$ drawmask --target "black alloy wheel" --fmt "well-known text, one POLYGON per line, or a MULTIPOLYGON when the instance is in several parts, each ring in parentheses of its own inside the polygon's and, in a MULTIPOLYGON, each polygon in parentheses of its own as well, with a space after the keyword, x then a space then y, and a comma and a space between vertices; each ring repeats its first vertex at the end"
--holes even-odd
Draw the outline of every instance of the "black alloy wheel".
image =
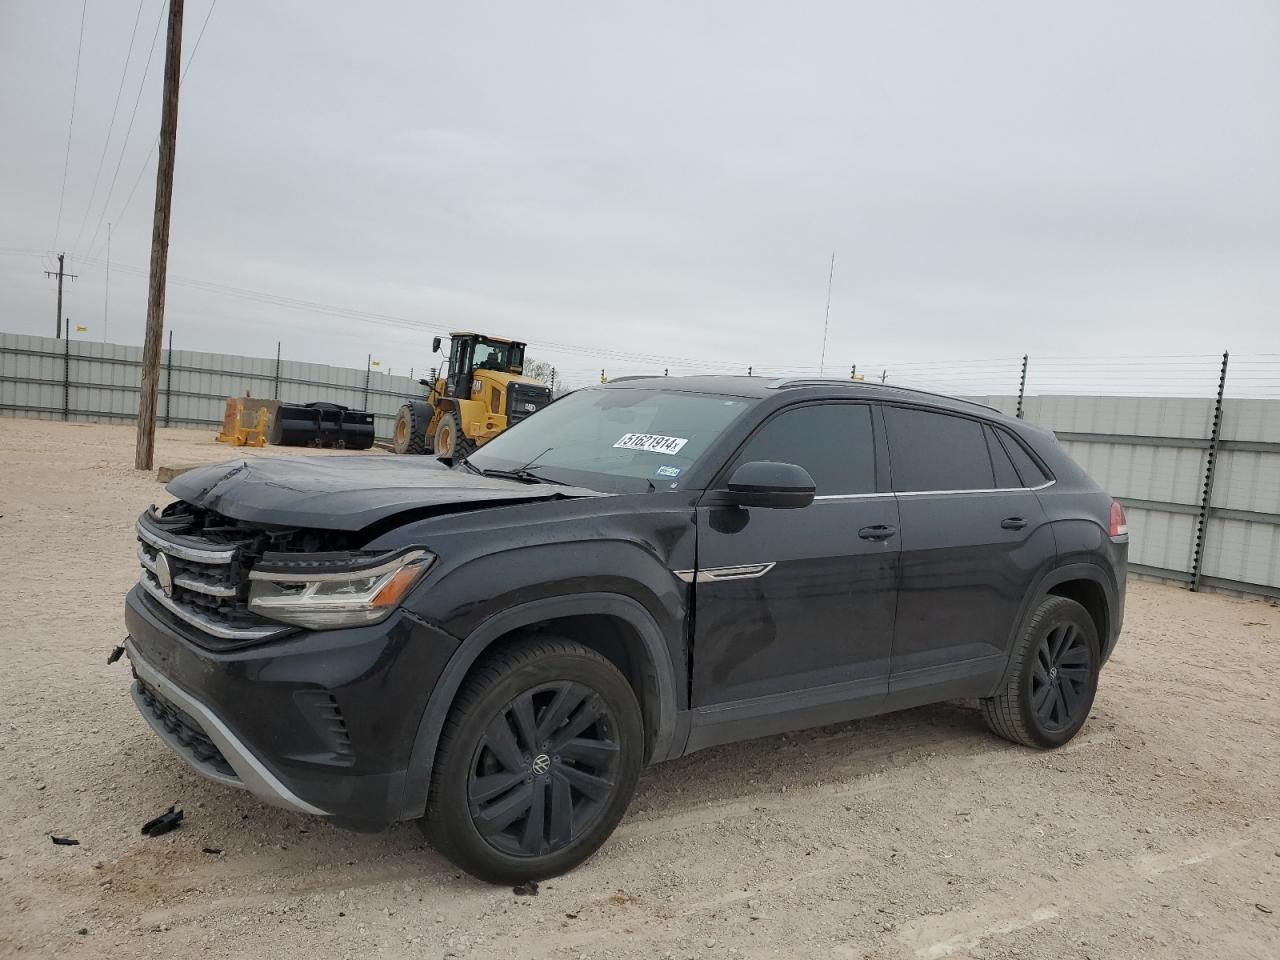
POLYGON ((1035 608, 1014 646, 1006 682, 995 695, 981 701, 983 716, 991 730, 1004 738, 1023 745, 1044 748, 1060 747, 1076 735, 1087 719, 1096 694, 1101 659, 1098 629, 1085 607, 1067 597, 1048 596, 1035 608))
POLYGON ((512 856, 536 857, 564 849, 598 818, 617 786, 619 750, 615 724, 606 704, 590 688, 572 681, 554 681, 526 691, 507 704, 487 726, 475 753, 468 783, 469 810, 476 829, 495 849, 512 856))
POLYGON ((588 647, 567 639, 544 635, 508 645, 477 662, 458 691, 442 731, 433 767, 426 815, 419 823, 431 844, 455 864, 483 881, 510 883, 555 876, 575 867, 598 850, 620 821, 634 793, 644 755, 644 735, 640 705, 628 681, 613 663, 588 647))
POLYGON ((1075 720, 1081 704, 1085 702, 1091 671, 1091 656, 1084 634, 1074 623, 1066 622, 1048 632, 1038 646, 1032 666, 1031 681, 1032 685, 1031 698, 1032 706, 1044 730, 1054 732, 1066 729, 1075 720))

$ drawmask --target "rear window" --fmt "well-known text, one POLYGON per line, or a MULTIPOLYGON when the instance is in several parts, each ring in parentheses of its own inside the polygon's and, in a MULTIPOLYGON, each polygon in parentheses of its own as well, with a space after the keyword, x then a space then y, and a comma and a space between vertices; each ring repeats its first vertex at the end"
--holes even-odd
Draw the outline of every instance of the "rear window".
POLYGON ((1046 483, 1051 479, 1026 450, 1022 444, 1006 430, 1002 428, 997 428, 997 432, 1022 481, 1022 485, 1028 487, 1035 487, 1046 483))
POLYGON ((886 407, 892 481, 894 490, 899 492, 976 490, 991 489, 995 486, 993 468, 982 423, 962 417, 901 407, 886 407))
POLYGON ((1010 489, 1017 488, 1023 485, 1011 459, 1005 450, 992 427, 988 425, 984 427, 988 447, 994 469, 996 486, 1001 489, 1010 489))

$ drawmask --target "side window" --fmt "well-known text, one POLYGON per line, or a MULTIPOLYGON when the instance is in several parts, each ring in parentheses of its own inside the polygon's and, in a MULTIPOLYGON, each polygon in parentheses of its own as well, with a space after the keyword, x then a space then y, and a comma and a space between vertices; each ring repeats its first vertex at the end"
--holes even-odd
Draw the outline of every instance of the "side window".
POLYGON ((733 465, 751 461, 772 461, 796 464, 806 469, 814 479, 818 496, 876 493, 874 444, 870 406, 865 404, 835 403, 804 406, 784 410, 767 421, 748 442, 733 465))
POLYGON ((962 417, 919 410, 888 406, 884 410, 888 424, 893 489, 897 492, 975 490, 990 489, 995 486, 993 468, 982 423, 962 417))
POLYGON ((998 428, 998 434, 1000 440, 1007 451, 1023 481, 1022 485, 1028 487, 1035 487, 1046 483, 1051 479, 1027 452, 1021 443, 1003 428, 998 428))
POLYGON ((989 425, 984 427, 988 447, 994 470, 996 487, 1003 489, 1012 489, 1024 486, 1011 460, 997 437, 993 428, 989 425))

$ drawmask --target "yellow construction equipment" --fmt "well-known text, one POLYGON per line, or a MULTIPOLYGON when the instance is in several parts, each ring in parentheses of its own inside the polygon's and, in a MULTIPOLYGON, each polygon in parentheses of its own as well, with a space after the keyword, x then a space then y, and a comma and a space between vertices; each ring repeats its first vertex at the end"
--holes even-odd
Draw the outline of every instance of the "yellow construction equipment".
POLYGON ((273 401, 259 400, 249 397, 229 397, 226 401, 223 429, 216 437, 216 441, 236 446, 264 447, 267 442, 267 435, 271 427, 273 401))
MULTIPOLYGON (((523 374, 525 343, 494 336, 470 332, 456 332, 450 335, 451 342, 447 370, 434 381, 419 380, 428 390, 426 398, 405 403, 397 415, 393 448, 399 454, 433 454, 450 460, 463 457, 504 430, 545 406, 552 399, 549 387, 523 374)), ((433 352, 440 352, 441 337, 433 339, 433 352)))

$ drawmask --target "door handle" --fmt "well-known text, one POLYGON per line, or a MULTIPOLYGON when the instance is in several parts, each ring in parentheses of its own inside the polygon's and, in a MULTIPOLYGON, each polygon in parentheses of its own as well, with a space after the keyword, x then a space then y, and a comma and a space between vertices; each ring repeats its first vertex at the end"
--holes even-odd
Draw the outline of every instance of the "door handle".
POLYGON ((1021 517, 1012 517, 1002 520, 1001 525, 1001 529, 1012 530, 1021 530, 1027 526, 1028 521, 1021 517))
POLYGON ((873 541, 884 541, 889 539, 895 535, 897 531, 896 525, 881 525, 864 526, 858 531, 858 535, 861 539, 873 541))

